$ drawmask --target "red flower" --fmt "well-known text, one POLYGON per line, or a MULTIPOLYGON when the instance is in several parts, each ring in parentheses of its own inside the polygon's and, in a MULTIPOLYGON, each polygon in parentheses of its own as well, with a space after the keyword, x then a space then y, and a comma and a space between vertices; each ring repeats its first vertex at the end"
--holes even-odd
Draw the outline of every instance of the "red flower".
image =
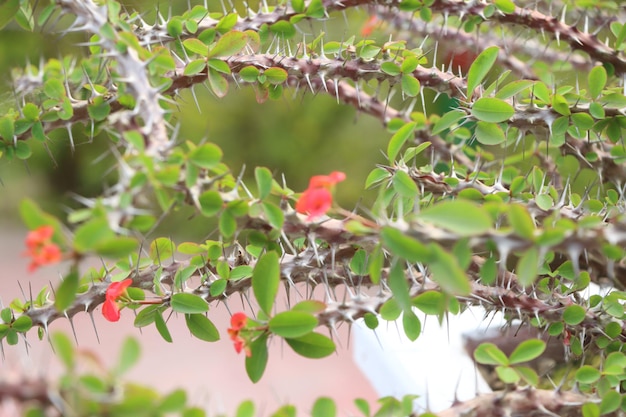
POLYGON ((231 327, 227 329, 229 335, 234 344, 235 351, 238 353, 245 351, 246 356, 250 357, 252 353, 248 345, 246 340, 240 334, 241 330, 244 329, 247 322, 247 318, 246 314, 242 312, 234 313, 231 319, 231 327))
POLYGON ((344 172, 335 171, 328 175, 319 175, 311 177, 308 188, 302 194, 296 203, 296 211, 304 214, 308 214, 307 221, 310 221, 325 214, 332 207, 332 196, 331 191, 335 184, 344 180, 346 176, 344 172))
POLYGON ((378 18, 375 14, 369 17, 369 18, 366 22, 362 27, 360 32, 362 37, 368 37, 374 30, 378 24, 378 18))
POLYGON ((32 257, 32 260, 28 267, 28 271, 31 272, 35 271, 38 267, 59 262, 62 258, 62 250, 55 244, 51 240, 54 233, 54 227, 46 225, 30 231, 27 235, 25 242, 27 249, 22 255, 32 257))
POLYGON ((346 179, 346 174, 342 172, 338 171, 334 171, 327 175, 319 175, 311 177, 309 184, 309 189, 314 188, 329 188, 334 185, 346 179))
POLYGON ((304 214, 308 214, 307 221, 310 221, 325 214, 332 207, 332 194, 326 188, 309 188, 303 192, 296 204, 296 211, 304 214))
POLYGON ((128 278, 126 280, 111 283, 106 291, 105 300, 102 310, 103 315, 108 321, 115 322, 120 319, 120 309, 116 300, 126 294, 126 290, 132 283, 132 279, 128 278))

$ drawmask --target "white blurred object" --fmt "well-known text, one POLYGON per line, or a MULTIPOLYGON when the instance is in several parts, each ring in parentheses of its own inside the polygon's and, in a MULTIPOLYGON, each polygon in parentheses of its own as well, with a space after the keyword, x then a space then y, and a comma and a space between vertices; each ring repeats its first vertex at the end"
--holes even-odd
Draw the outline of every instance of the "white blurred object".
POLYGON ((473 306, 458 316, 450 315, 448 324, 444 321, 440 327, 436 317, 418 314, 423 326, 423 332, 414 343, 407 339, 401 327, 401 319, 397 322, 382 322, 375 331, 369 330, 361 320, 354 328, 354 353, 355 361, 370 381, 380 396, 393 396, 399 398, 408 394, 420 395, 416 402, 419 411, 428 410, 434 412, 449 408, 455 399, 464 400, 474 398, 477 393, 486 393, 491 391, 463 347, 463 333, 481 334, 491 329, 499 329, 504 322, 502 315, 491 316, 485 321, 483 308, 473 306))

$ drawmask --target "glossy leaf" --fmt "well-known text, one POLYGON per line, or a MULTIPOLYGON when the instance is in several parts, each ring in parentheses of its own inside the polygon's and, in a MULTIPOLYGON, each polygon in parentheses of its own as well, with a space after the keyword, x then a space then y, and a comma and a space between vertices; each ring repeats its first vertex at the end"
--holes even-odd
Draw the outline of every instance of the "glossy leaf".
POLYGON ((186 324, 191 333, 197 338, 209 342, 214 342, 220 339, 219 333, 217 329, 213 323, 206 316, 202 314, 185 314, 185 318, 186 324))
POLYGON ((197 166, 201 168, 208 169, 215 167, 221 160, 223 154, 220 148, 216 144, 207 143, 197 147, 189 153, 188 157, 190 162, 197 166))
POLYGON ((264 200, 270 193, 272 188, 272 184, 273 180, 270 170, 264 167, 255 167, 255 178, 258 190, 259 195, 259 199, 264 200))
POLYGON ((311 417, 335 417, 337 413, 337 408, 335 402, 330 398, 326 397, 322 397, 317 399, 313 405, 311 412, 311 417))
POLYGON ((208 58, 227 57, 235 55, 241 51, 247 45, 247 35, 240 31, 231 30, 221 36, 214 47, 210 49, 207 56, 208 58))
POLYGON ((310 332, 318 325, 318 321, 316 317, 307 313, 299 311, 286 311, 277 314, 269 320, 268 325, 271 332, 279 336, 287 338, 296 338, 304 335, 310 332))
POLYGON ((127 372, 130 368, 136 364, 140 357, 140 346, 136 339, 132 337, 127 337, 123 342, 120 354, 117 365, 115 368, 115 372, 117 375, 121 375, 127 372))
POLYGON ((429 247, 431 254, 431 258, 429 267, 432 273, 431 279, 435 281, 445 293, 457 295, 469 295, 471 288, 469 280, 464 270, 460 267, 456 258, 436 244, 431 244, 429 247))
POLYGON ((476 88, 483 80, 490 71, 496 60, 499 50, 495 45, 487 48, 478 55, 470 67, 467 78, 467 96, 472 96, 473 92, 476 88))
POLYGON ((515 111, 512 105, 500 99, 484 97, 477 100, 473 105, 471 109, 471 114, 479 120, 482 121, 492 123, 497 123, 506 121, 514 115, 515 111))
POLYGON ((501 365, 505 366, 509 364, 508 358, 506 356, 495 344, 491 343, 481 343, 475 350, 473 355, 476 361, 479 363, 487 365, 501 365))
POLYGON ((463 236, 469 236, 482 234, 490 230, 492 226, 492 221, 487 213, 472 202, 460 200, 452 200, 433 205, 423 209, 419 216, 421 220, 463 236))
POLYGON ((266 368, 268 359, 267 338, 267 334, 263 334, 250 343, 249 347, 251 351, 251 356, 245 358, 245 368, 248 376, 253 383, 259 382, 266 368))
POLYGON ((57 310, 62 312, 71 306, 76 297, 79 286, 79 276, 77 271, 73 269, 69 274, 65 276, 63 280, 57 289, 55 293, 55 306, 57 310))
POLYGON ((252 287, 256 300, 260 307, 266 314, 270 315, 277 294, 280 281, 280 271, 278 255, 275 251, 270 251, 260 257, 255 266, 252 277, 252 287))
POLYGON ((544 341, 537 339, 530 339, 524 341, 519 344, 509 356, 509 360, 510 364, 514 364, 526 362, 530 361, 537 358, 545 351, 546 345, 544 341))
POLYGON ((525 287, 531 285, 535 280, 537 276, 539 267, 539 251, 537 247, 531 247, 524 252, 524 253, 519 259, 516 270, 518 282, 525 287))
POLYGON ((335 351, 335 345, 333 341, 327 337, 321 334, 313 332, 298 338, 289 338, 285 339, 288 345, 297 353, 302 356, 313 359, 327 357, 335 351))
POLYGON ((399 230, 389 227, 384 227, 380 233, 382 241, 387 248, 394 254, 410 262, 425 262, 428 258, 430 254, 428 249, 421 243, 415 239, 407 236, 399 230))
POLYGON ((203 313, 207 311, 209 307, 207 303, 204 299, 197 295, 188 293, 176 293, 172 295, 170 303, 172 309, 177 312, 181 313, 190 314, 203 313))
POLYGON ((457 109, 448 112, 443 115, 434 125, 432 129, 432 134, 436 135, 440 133, 449 128, 463 119, 467 115, 462 111, 457 109))
POLYGON ((478 121, 476 125, 475 135, 478 142, 484 145, 497 145, 502 143, 506 140, 505 133, 499 125, 495 123, 490 123, 482 121, 478 121))
POLYGON ((589 71, 588 78, 588 82, 589 90, 591 98, 597 98, 602 92, 607 82, 607 73, 605 68, 601 65, 593 68, 589 71))
POLYGON ((584 308, 578 305, 569 305, 563 312, 563 319, 566 324, 573 326, 580 324, 584 319, 586 315, 586 312, 584 308))
POLYGON ((393 162, 407 140, 412 136, 416 126, 416 122, 410 122, 401 127, 392 137, 389 142, 387 149, 387 153, 390 163, 393 164, 393 162))

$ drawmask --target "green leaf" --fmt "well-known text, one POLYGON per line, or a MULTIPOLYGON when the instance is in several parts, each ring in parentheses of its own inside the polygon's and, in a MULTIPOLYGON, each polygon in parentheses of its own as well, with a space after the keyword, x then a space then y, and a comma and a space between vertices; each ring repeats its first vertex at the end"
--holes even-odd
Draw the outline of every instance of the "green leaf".
POLYGON ((492 226, 492 221, 487 212, 472 202, 461 200, 451 200, 432 205, 426 208, 419 214, 419 218, 424 221, 447 230, 449 230, 462 236, 468 236, 479 235, 490 230, 492 226))
POLYGON ((534 387, 538 386, 539 382, 539 377, 533 369, 529 367, 517 366, 513 368, 521 378, 525 381, 530 385, 534 387))
POLYGON ((365 250, 359 249, 354 255, 350 262, 350 268, 352 272, 356 275, 361 276, 367 275, 367 264, 366 260, 367 258, 367 254, 365 250))
POLYGON ((513 1, 511 0, 495 0, 495 3, 494 3, 499 10, 506 14, 511 14, 515 12, 515 7, 516 7, 513 1))
POLYGON ((124 236, 116 236, 116 237, 105 239, 97 243, 97 244, 94 248, 95 253, 100 256, 120 259, 128 256, 137 251, 138 244, 137 240, 133 238, 124 236))
POLYGON ((8 141, 13 141, 13 137, 15 133, 14 120, 9 117, 5 116, 0 118, 0 137, 2 137, 8 141))
POLYGON ((241 78, 244 82, 248 82, 251 83, 256 82, 260 72, 256 67, 252 66, 246 66, 239 71, 239 74, 241 78))
POLYGON ((584 319, 586 315, 586 310, 582 307, 578 305, 569 305, 563 312, 563 319, 566 324, 573 326, 580 324, 584 319))
POLYGON ((155 317, 158 311, 162 307, 159 305, 149 305, 138 313, 134 321, 134 326, 139 328, 144 327, 151 324, 155 321, 155 317))
POLYGON ((196 338, 209 342, 214 342, 220 339, 219 333, 217 329, 213 323, 207 317, 202 314, 186 314, 185 319, 187 326, 190 331, 196 338))
POLYGON ((272 203, 268 202, 263 202, 262 204, 264 212, 270 225, 276 229, 281 229, 284 223, 284 215, 283 211, 279 207, 272 203))
POLYGON ((421 333, 421 323, 419 319, 412 310, 404 310, 402 319, 403 323, 403 327, 405 334, 409 340, 414 341, 418 338, 421 333))
POLYGON ((464 113, 466 112, 456 109, 443 114, 442 116, 434 125, 431 132, 434 136, 438 134, 449 128, 458 122, 467 115, 464 113))
POLYGON ((170 258, 173 254, 175 246, 173 242, 170 239, 161 237, 154 240, 150 245, 149 252, 149 256, 152 261, 156 263, 160 263, 170 258))
POLYGON ((337 412, 337 408, 335 402, 331 398, 325 397, 320 397, 314 402, 311 412, 311 417, 336 417, 337 412))
POLYGON ((235 232, 237 227, 237 223, 235 218, 232 213, 228 211, 225 211, 221 213, 219 220, 219 228, 221 233, 225 238, 229 238, 233 236, 235 232))
POLYGON ((49 78, 44 84, 44 92, 49 98, 57 100, 64 98, 66 94, 64 85, 59 79, 53 78, 49 78))
POLYGON ((490 123, 482 121, 478 121, 476 125, 475 135, 478 142, 484 145, 497 145, 504 142, 506 140, 505 133, 499 125, 495 123, 490 123))
POLYGON ((251 351, 251 356, 245 358, 245 368, 248 376, 253 383, 259 382, 265 370, 268 359, 267 339, 268 335, 265 333, 250 343, 249 347, 251 351))
POLYGON ((230 67, 229 67, 228 63, 216 58, 212 58, 214 59, 208 59, 207 63, 210 68, 214 70, 223 74, 230 75, 231 73, 230 67))
POLYGON ((208 73, 209 84, 214 94, 219 98, 225 97, 228 92, 229 84, 225 77, 218 71, 214 70, 213 68, 209 68, 208 73))
POLYGON ((25 333, 32 328, 33 322, 32 324, 32 320, 29 316, 25 315, 21 315, 23 316, 18 317, 11 325, 12 328, 21 333, 25 333))
POLYGON ((602 65, 592 68, 588 75, 588 85, 591 98, 595 99, 600 96, 606 84, 607 80, 607 73, 605 68, 602 65))
POLYGON ((393 177, 392 182, 394 189, 400 196, 407 198, 413 198, 417 196, 419 191, 417 185, 409 175, 405 171, 399 170, 395 172, 393 177))
POLYGON ((270 193, 272 188, 272 184, 273 180, 270 170, 264 167, 255 167, 255 178, 259 194, 259 199, 264 200, 270 193))
POLYGON ((402 262, 395 262, 389 273, 388 284, 391 290, 395 300, 400 308, 404 311, 410 311, 411 307, 411 300, 409 294, 409 286, 404 271, 404 266, 402 262))
POLYGON ((263 73, 269 83, 275 85, 283 84, 288 78, 288 73, 284 69, 276 67, 267 68, 263 73))
POLYGON ((223 207, 223 202, 220 194, 216 191, 209 190, 204 192, 198 197, 198 201, 202 214, 208 217, 211 217, 218 213, 223 207))
POLYGON ((467 81, 467 96, 471 97, 476 88, 483 80, 491 69, 495 62, 499 52, 499 48, 495 46, 492 46, 481 52, 472 64, 468 72, 467 81))
POLYGON ((283 20, 270 25, 270 31, 276 34, 281 37, 283 37, 287 39, 295 36, 297 32, 295 26, 291 23, 287 21, 283 20))
POLYGON ((247 35, 241 31, 231 30, 223 35, 217 42, 215 46, 208 52, 208 58, 217 57, 229 57, 237 54, 243 50, 247 43, 247 35))
POLYGON ((524 206, 517 204, 510 204, 508 210, 508 219, 510 224, 518 235, 528 240, 532 240, 534 237, 535 225, 530 215, 524 206))
POLYGON ((413 76, 409 74, 403 74, 401 80, 401 86, 403 93, 410 97, 414 97, 418 95, 420 90, 420 81, 413 76))
POLYGON ((127 337, 123 342, 117 366, 115 368, 115 374, 119 376, 127 372, 132 366, 136 364, 140 357, 140 347, 139 343, 135 339, 131 337, 127 337))
POLYGON ((518 345, 509 357, 509 364, 516 364, 530 361, 538 357, 545 351, 546 345, 544 341, 537 339, 530 339, 524 341, 518 345))
POLYGON ((73 344, 70 340, 64 333, 60 332, 55 332, 51 334, 50 340, 56 355, 61 361, 67 369, 68 371, 73 369, 75 365, 75 352, 73 344))
POLYGON ((590 384, 595 382, 600 379, 601 375, 600 371, 593 367, 588 365, 584 365, 576 371, 575 378, 577 382, 586 384, 590 384))
POLYGON ((437 291, 427 291, 413 298, 412 305, 416 307, 426 314, 431 315, 437 315, 442 314, 445 310, 445 297, 441 292, 437 291))
POLYGON ((241 403, 238 407, 236 411, 235 417, 255 417, 255 407, 254 402, 250 400, 246 400, 241 403))
POLYGON ((563 116, 570 116, 571 112, 569 105, 565 97, 559 94, 554 94, 552 98, 552 102, 551 104, 553 109, 557 112, 563 116))
POLYGON ((190 76, 198 74, 202 72, 206 67, 206 63, 205 59, 197 59, 199 60, 194 60, 188 63, 185 67, 183 73, 183 75, 188 76, 190 76))
POLYGON ((260 307, 267 315, 271 315, 271 311, 277 294, 280 281, 280 271, 278 255, 275 251, 270 251, 260 257, 254 269, 252 279, 252 288, 256 299, 260 307))
POLYGON ((497 375, 500 380, 507 384, 515 384, 519 382, 520 378, 519 374, 512 368, 507 366, 497 366, 495 370, 497 375))
POLYGON ((177 389, 169 394, 163 398, 158 407, 158 411, 161 413, 172 413, 181 411, 185 405, 187 400, 187 395, 185 390, 181 389, 177 389))
POLYGON ((203 313, 208 311, 208 305, 206 301, 198 295, 187 293, 177 293, 172 295, 170 303, 172 309, 180 313, 190 314, 203 313))
POLYGON ((172 338, 166 323, 163 317, 161 310, 156 310, 154 318, 155 326, 158 332, 165 341, 172 344, 172 338))
POLYGON ((59 286, 55 294, 55 306, 57 310, 62 312, 71 306, 76 297, 79 286, 79 276, 77 270, 72 270, 69 274, 65 276, 63 280, 59 286))
POLYGON ((493 343, 482 343, 475 349, 474 353, 474 357, 477 362, 482 364, 489 365, 500 365, 507 366, 509 363, 508 359, 504 353, 493 343))
POLYGON ((317 318, 311 314, 299 311, 286 311, 277 314, 269 320, 268 325, 271 332, 279 336, 286 338, 296 338, 304 335, 312 331, 318 324, 317 318))
POLYGON ((370 255, 368 261, 368 272, 370 276, 372 283, 377 284, 380 282, 381 272, 383 268, 385 259, 384 254, 380 245, 377 245, 370 255))
POLYGON ((497 123, 506 121, 514 115, 515 111, 512 105, 500 99, 487 97, 483 97, 475 101, 471 110, 471 114, 479 120, 484 122, 497 123))
POLYGON ((75 233, 74 242, 74 247, 78 252, 83 253, 93 250, 100 244, 115 237, 114 232, 109 227, 108 221, 103 217, 99 217, 89 221, 78 228, 75 233))
POLYGON ((207 143, 197 147, 190 152, 188 156, 190 162, 197 166, 201 168, 208 169, 213 168, 219 164, 223 155, 222 150, 216 145, 211 143, 207 143))
POLYGON ((429 250, 421 243, 415 239, 405 235, 400 231, 391 227, 383 227, 380 233, 382 241, 387 248, 394 254, 412 263, 417 262, 424 262, 429 258, 430 254, 429 250))
POLYGON ((411 122, 402 126, 392 137, 388 145, 387 152, 388 157, 391 165, 394 161, 399 152, 402 148, 406 141, 412 136, 414 131, 417 124, 416 122, 411 122))
POLYGON ((533 246, 526 251, 518 260, 516 271, 518 282, 525 287, 531 285, 537 277, 539 265, 539 252, 538 248, 533 246))
POLYGON ((618 391, 611 390, 602 395, 602 399, 600 405, 600 413, 603 415, 611 413, 615 411, 620 407, 622 400, 622 396, 618 391))
POLYGON ((454 256, 448 253, 438 245, 433 243, 429 247, 431 254, 431 259, 429 267, 432 273, 431 277, 440 287, 446 293, 457 295, 468 295, 471 290, 469 280, 463 269, 459 266, 458 261, 454 256))
POLYGON ((401 69, 398 65, 393 62, 388 61, 381 64, 381 71, 391 76, 395 76, 401 74, 401 69))
POLYGON ((19 210, 21 218, 26 226, 31 230, 32 230, 45 225, 49 225, 53 227, 55 232, 52 239, 55 243, 59 244, 64 243, 64 240, 60 221, 55 217, 43 211, 37 204, 37 203, 30 199, 25 199, 21 202, 19 210))
POLYGON ((6 0, 0 7, 0 29, 4 28, 14 17, 18 11, 20 7, 20 0, 6 0))
POLYGON ((286 338, 285 340, 290 347, 297 353, 302 356, 313 359, 327 357, 335 351, 335 345, 332 340, 322 334, 311 332, 304 336, 297 338, 286 338))

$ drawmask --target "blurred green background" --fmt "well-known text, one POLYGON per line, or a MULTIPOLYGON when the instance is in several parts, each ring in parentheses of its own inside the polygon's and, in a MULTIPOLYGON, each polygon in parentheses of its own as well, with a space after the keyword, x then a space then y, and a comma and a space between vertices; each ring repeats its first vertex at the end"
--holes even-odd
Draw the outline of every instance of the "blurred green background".
MULTIPOLYGON (((337 103, 334 97, 324 94, 314 95, 307 91, 287 90, 282 99, 257 104, 252 88, 232 85, 225 99, 218 99, 201 84, 195 90, 199 105, 198 109, 189 91, 183 91, 176 100, 180 105, 174 120, 180 122, 179 139, 197 141, 208 140, 217 144, 224 150, 224 160, 236 175, 244 168, 248 182, 253 181, 254 166, 267 166, 279 180, 284 173, 290 188, 299 191, 305 189, 310 176, 337 170, 346 172, 348 179, 338 187, 337 201, 343 208, 352 209, 361 201, 372 201, 375 191, 362 193, 366 176, 376 163, 386 162, 382 153, 390 136, 379 121, 349 106, 337 103)), ((72 153, 67 131, 57 131, 50 135, 49 152, 43 145, 33 143, 34 154, 27 162, 0 160, 0 178, 3 183, 0 194, 0 212, 5 220, 18 221, 17 208, 22 197, 36 198, 44 209, 64 218, 69 207, 79 207, 73 195, 97 197, 105 187, 113 185, 111 173, 114 160, 110 153, 110 143, 106 135, 97 136, 91 144, 83 134, 84 126, 75 126, 72 130, 76 147, 72 153)), ((87 39, 83 34, 60 34, 55 32, 72 22, 71 17, 63 17, 55 26, 50 21, 44 28, 28 33, 12 22, 0 32, 0 71, 1 77, 0 112, 16 106, 11 84, 11 69, 28 63, 37 64, 43 59, 85 54, 85 48, 76 44, 87 39)), ((298 25, 305 35, 298 34, 294 41, 311 40, 322 30, 327 33, 327 39, 343 39, 357 33, 368 17, 366 10, 355 10, 345 14, 334 14, 321 26, 314 27, 306 23, 298 25)), ((124 6, 144 13, 146 21, 153 21, 157 8, 164 14, 183 14, 188 2, 127 1, 124 6)), ((165 227, 163 232, 181 231, 181 222, 189 224, 187 230, 194 230, 193 221, 187 221, 192 212, 185 212, 168 221, 173 227, 165 227)), ((222 10, 221 2, 211 1, 210 10, 222 10)), ((238 3, 237 10, 243 14, 243 7, 238 3)), ((195 0, 191 5, 203 4, 195 0)))

